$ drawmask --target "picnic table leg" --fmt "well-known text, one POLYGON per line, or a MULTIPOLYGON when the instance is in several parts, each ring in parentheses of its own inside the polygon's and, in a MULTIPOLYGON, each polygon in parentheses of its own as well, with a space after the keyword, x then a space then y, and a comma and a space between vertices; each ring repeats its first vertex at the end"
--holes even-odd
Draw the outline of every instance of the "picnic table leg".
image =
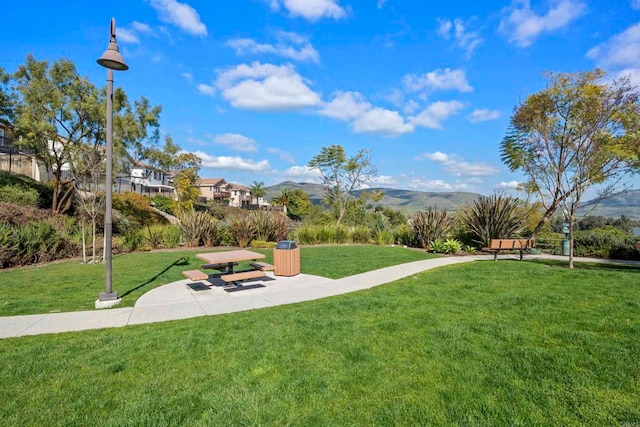
POLYGON ((233 262, 229 262, 227 266, 227 274, 233 274, 233 262))

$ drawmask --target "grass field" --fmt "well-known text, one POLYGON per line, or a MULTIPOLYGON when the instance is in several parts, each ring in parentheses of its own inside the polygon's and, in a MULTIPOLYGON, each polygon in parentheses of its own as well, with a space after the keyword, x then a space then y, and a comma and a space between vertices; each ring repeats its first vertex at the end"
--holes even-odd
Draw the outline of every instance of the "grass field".
POLYGON ((114 329, 0 340, 0 388, 0 425, 448 425, 639 425, 640 412, 640 269, 580 264, 574 271, 551 263, 504 261, 470 263, 436 269, 376 288, 322 300, 240 313, 114 329))
MULTIPOLYGON (((98 295, 105 287, 105 264, 85 265, 75 260, 39 266, 0 271, 0 316, 91 310, 98 295)), ((141 295, 156 287, 183 279, 182 271, 197 268, 204 263, 196 258, 196 254, 219 249, 208 250, 200 248, 196 250, 160 252, 140 252, 118 255, 113 258, 113 287, 124 300, 118 307, 132 306, 141 295)), ((392 265, 424 259, 435 255, 400 247, 372 246, 335 246, 331 247, 301 247, 301 272, 336 279, 392 265)), ((265 261, 271 263, 273 250, 256 250, 266 255, 265 261)))

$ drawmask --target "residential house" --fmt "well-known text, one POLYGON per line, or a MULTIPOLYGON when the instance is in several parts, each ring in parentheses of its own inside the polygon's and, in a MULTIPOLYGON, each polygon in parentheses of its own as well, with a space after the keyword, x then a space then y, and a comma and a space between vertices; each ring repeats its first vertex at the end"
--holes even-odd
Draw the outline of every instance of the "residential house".
POLYGON ((118 191, 130 191, 145 195, 160 195, 175 198, 176 194, 175 188, 171 185, 172 183, 166 173, 143 163, 135 161, 128 165, 127 161, 123 159, 123 171, 128 166, 130 167, 130 174, 127 176, 119 176, 118 181, 126 182, 128 178, 130 189, 118 189, 118 191))
POLYGON ((250 188, 234 183, 230 183, 230 191, 229 206, 244 208, 250 206, 252 201, 251 199, 250 188))
POLYGON ((230 200, 231 195, 230 188, 230 184, 226 182, 223 178, 205 178, 197 180, 195 187, 199 190, 200 194, 199 201, 206 203, 210 201, 221 202, 225 200, 230 200))

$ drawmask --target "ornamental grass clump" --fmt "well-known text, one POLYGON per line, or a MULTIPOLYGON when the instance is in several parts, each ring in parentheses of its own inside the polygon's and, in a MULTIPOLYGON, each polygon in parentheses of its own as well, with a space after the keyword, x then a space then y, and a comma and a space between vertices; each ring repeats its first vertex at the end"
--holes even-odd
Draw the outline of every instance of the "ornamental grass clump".
POLYGON ((416 212, 409 217, 409 224, 418 241, 423 249, 429 250, 432 242, 444 238, 451 230, 454 224, 453 218, 444 210, 440 210, 430 207, 425 211, 416 212))
POLYGON ((475 201, 472 206, 461 211, 460 218, 462 223, 470 233, 473 241, 482 246, 489 246, 491 239, 502 238, 511 238, 518 237, 524 229, 528 212, 522 206, 520 201, 516 198, 500 195, 493 195, 487 197, 481 196, 475 201))
POLYGON ((237 215, 236 216, 232 216, 227 219, 227 234, 235 244, 242 248, 246 248, 256 236, 258 230, 256 224, 249 217, 237 215))

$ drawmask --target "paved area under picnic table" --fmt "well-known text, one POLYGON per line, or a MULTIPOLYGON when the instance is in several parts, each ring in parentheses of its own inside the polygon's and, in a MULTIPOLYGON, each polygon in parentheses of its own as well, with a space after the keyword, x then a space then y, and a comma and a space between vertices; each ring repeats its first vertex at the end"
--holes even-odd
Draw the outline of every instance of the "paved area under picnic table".
MULTIPOLYGON (((436 258, 412 262, 384 268, 335 280, 322 277, 303 274, 289 277, 274 276, 272 272, 263 278, 244 282, 238 290, 229 293, 221 283, 213 282, 221 286, 207 286, 185 279, 155 288, 140 297, 134 307, 116 308, 76 312, 0 317, 0 338, 6 338, 33 335, 127 326, 235 312, 313 300, 370 288, 387 283, 431 269, 443 266, 479 260, 493 260, 493 255, 475 255, 469 256, 436 258)), ((638 261, 595 260, 588 258, 575 258, 575 262, 601 262, 640 266, 638 261)), ((544 255, 527 255, 525 259, 546 258, 566 261, 567 257, 544 255)), ((511 259, 517 259, 518 255, 513 255, 511 259)))

